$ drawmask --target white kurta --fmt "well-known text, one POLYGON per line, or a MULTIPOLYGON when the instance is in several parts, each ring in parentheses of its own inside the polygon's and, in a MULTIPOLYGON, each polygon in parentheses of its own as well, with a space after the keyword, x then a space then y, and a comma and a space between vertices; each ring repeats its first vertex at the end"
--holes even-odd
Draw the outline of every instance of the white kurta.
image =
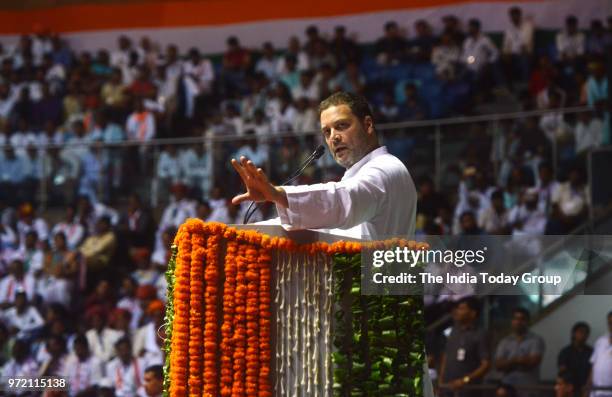
POLYGON ((346 171, 341 181, 310 185, 284 187, 288 200, 289 208, 277 207, 281 225, 289 230, 302 229, 333 229, 326 232, 345 236, 364 239, 382 239, 391 237, 414 236, 417 196, 415 186, 407 169, 399 159, 388 153, 386 147, 380 147, 371 152, 346 171))

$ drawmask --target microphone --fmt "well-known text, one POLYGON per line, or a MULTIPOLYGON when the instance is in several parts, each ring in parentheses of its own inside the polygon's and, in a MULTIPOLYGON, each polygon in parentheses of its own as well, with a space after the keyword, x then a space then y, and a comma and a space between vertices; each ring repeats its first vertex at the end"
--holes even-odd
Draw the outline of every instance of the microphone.
MULTIPOLYGON (((325 152, 325 148, 324 145, 319 145, 315 150, 302 164, 294 173, 290 175, 288 179, 279 186, 284 186, 292 182, 300 176, 304 171, 310 165, 321 157, 322 157, 325 152)), ((248 207, 243 220, 243 224, 248 224, 249 220, 260 207, 258 203, 251 213, 252 207, 256 204, 254 200, 248 207)))

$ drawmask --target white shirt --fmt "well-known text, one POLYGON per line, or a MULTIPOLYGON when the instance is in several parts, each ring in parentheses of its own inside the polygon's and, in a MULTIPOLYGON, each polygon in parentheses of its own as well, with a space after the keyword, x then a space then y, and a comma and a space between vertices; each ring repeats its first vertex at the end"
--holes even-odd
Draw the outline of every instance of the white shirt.
POLYGON ((541 209, 537 208, 532 211, 528 210, 526 206, 520 205, 521 206, 516 206, 511 209, 509 215, 509 223, 513 224, 517 222, 522 222, 522 228, 513 230, 513 235, 528 235, 530 236, 543 235, 547 220, 545 213, 541 209))
POLYGON ((312 81, 309 86, 306 87, 300 84, 292 90, 292 97, 297 100, 302 97, 307 98, 312 101, 318 101, 320 98, 320 91, 319 86, 312 81))
MULTIPOLYGON (((149 322, 143 326, 138 329, 135 334, 133 341, 133 352, 134 356, 140 357, 142 352, 142 356, 149 353, 161 355, 161 349, 157 342, 157 328, 153 322, 149 322)), ((163 364, 162 362, 158 362, 158 364, 163 364)))
POLYGON ((454 75, 455 64, 458 63, 461 55, 461 51, 459 47, 455 45, 451 45, 447 46, 443 45, 438 45, 433 48, 431 58, 431 62, 436 66, 436 72, 440 75, 446 74, 450 77, 454 75))
POLYGON ((76 222, 69 223, 65 222, 60 222, 53 227, 51 234, 49 238, 52 243, 53 239, 56 234, 62 232, 66 236, 66 240, 67 244, 70 249, 76 249, 79 244, 83 239, 85 233, 85 229, 80 223, 76 222))
POLYGON ((523 53, 523 47, 530 54, 533 50, 533 38, 534 28, 531 22, 523 20, 518 27, 512 23, 508 29, 507 28, 504 34, 503 49, 504 54, 514 54, 519 55, 523 53))
POLYGON ((186 219, 196 217, 196 202, 186 199, 169 204, 164 211, 159 226, 160 231, 170 226, 179 227, 186 219))
POLYGON ((582 211, 585 206, 589 205, 589 196, 588 189, 586 186, 578 190, 574 190, 569 182, 566 182, 559 185, 559 186, 553 193, 551 201, 559 206, 560 209, 565 215, 570 216, 578 215, 582 211))
POLYGON ((195 65, 190 61, 185 62, 183 65, 183 70, 187 78, 192 79, 195 77, 194 83, 199 87, 201 93, 205 93, 210 91, 215 75, 213 65, 209 59, 204 58, 199 61, 201 62, 195 65))
POLYGON ((583 33, 579 32, 573 35, 569 35, 565 30, 558 33, 556 37, 556 45, 558 54, 560 58, 569 58, 571 59, 584 54, 585 50, 585 37, 583 33))
POLYGON ((91 354, 85 361, 80 361, 77 355, 73 353, 67 357, 61 370, 61 377, 67 378, 69 385, 70 395, 73 396, 86 389, 97 384, 97 383, 103 376, 103 364, 98 358, 91 354))
POLYGON ((478 71, 487 64, 495 62, 498 57, 498 50, 492 41, 487 36, 480 34, 476 39, 471 36, 468 36, 463 43, 462 62, 466 64, 467 68, 473 71, 478 71))
POLYGON ((235 152, 233 156, 234 158, 238 159, 242 156, 244 156, 250 160, 259 167, 266 165, 268 158, 268 153, 263 146, 258 146, 255 151, 250 145, 244 145, 235 152))
POLYGON ((115 343, 123 336, 123 332, 108 328, 104 328, 100 334, 95 329, 91 329, 86 332, 86 336, 91 352, 102 361, 105 362, 115 354, 115 343))
POLYGON ((173 156, 167 152, 163 151, 160 156, 157 165, 157 178, 170 178, 174 182, 179 181, 180 169, 179 156, 173 156))
POLYGON ((292 128, 294 132, 307 132, 316 131, 318 126, 318 119, 314 109, 310 108, 303 111, 296 111, 295 117, 293 121, 293 125, 292 128))
POLYGON ((137 390, 143 383, 145 367, 146 363, 139 359, 134 358, 127 366, 117 357, 109 362, 106 367, 106 376, 112 380, 115 390, 115 395, 118 397, 131 397, 135 396, 137 390))
POLYGON ((117 303, 117 307, 128 310, 131 314, 130 327, 131 330, 135 330, 138 328, 138 324, 143 313, 143 312, 138 300, 135 298, 128 297, 124 297, 117 303))
MULTIPOLYGON (((610 342, 610 335, 606 334, 597 339, 590 361, 592 365, 592 382, 593 386, 606 387, 612 387, 612 345, 610 342)), ((612 397, 612 391, 592 391, 590 395, 592 397, 612 397)))
POLYGON ((410 236, 414 235, 417 196, 415 187, 409 172, 401 161, 387 151, 386 147, 379 147, 365 156, 346 171, 341 181, 310 185, 284 187, 289 205, 287 209, 277 205, 281 223, 287 230, 300 229, 340 229, 329 232, 357 238, 378 239, 401 236, 410 236))
POLYGON ((13 303, 17 289, 22 289, 25 291, 29 301, 31 301, 34 297, 36 280, 30 273, 26 273, 22 280, 18 280, 11 274, 4 277, 0 282, 0 303, 13 303))
POLYGON ((35 307, 30 306, 25 309, 23 313, 18 313, 16 307, 13 307, 4 311, 2 317, 7 326, 16 328, 19 330, 18 337, 22 337, 26 336, 28 332, 43 326, 45 321, 35 307))
POLYGON ((594 118, 590 123, 586 124, 582 122, 577 123, 574 133, 576 148, 576 153, 580 153, 584 151, 588 151, 590 149, 599 147, 602 143, 603 137, 602 137, 604 125, 600 119, 594 118))
POLYGON ((38 365, 35 360, 31 358, 27 358, 23 363, 18 363, 13 359, 7 362, 2 369, 2 378, 19 377, 36 377, 38 374, 38 365))
POLYGON ((126 129, 127 135, 129 140, 134 140, 142 142, 149 141, 154 138, 156 130, 155 118, 151 112, 146 112, 146 114, 143 121, 139 120, 139 116, 138 113, 132 113, 129 117, 126 123, 126 129))

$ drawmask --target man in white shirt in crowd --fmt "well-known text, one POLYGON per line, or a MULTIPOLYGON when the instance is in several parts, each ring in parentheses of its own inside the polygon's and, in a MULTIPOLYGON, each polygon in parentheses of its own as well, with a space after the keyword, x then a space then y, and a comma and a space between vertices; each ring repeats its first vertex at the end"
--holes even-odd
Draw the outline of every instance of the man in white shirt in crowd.
POLYGON ((507 72, 511 72, 507 76, 511 78, 516 77, 524 81, 528 80, 529 74, 529 63, 533 50, 534 27, 532 22, 524 18, 522 14, 522 10, 518 7, 513 7, 509 10, 509 14, 511 23, 504 33, 503 46, 503 51, 504 63, 507 67, 507 72))
POLYGON ((269 80, 274 81, 278 78, 278 72, 277 68, 278 60, 274 52, 274 48, 270 42, 265 42, 263 46, 262 56, 257 62, 255 66, 255 71, 264 73, 269 80))
POLYGON ((180 166, 182 170, 183 180, 189 187, 194 188, 199 192, 198 196, 208 197, 211 187, 212 180, 211 169, 211 160, 206 151, 204 144, 197 144, 185 150, 180 155, 179 160, 180 166))
POLYGON ((36 308, 29 305, 26 293, 22 290, 18 290, 15 297, 14 307, 7 310, 2 313, 2 320, 7 326, 10 333, 15 335, 19 339, 28 339, 34 337, 33 333, 40 329, 44 324, 44 320, 36 308))
POLYGON ((552 167, 549 163, 543 162, 538 165, 538 176, 536 186, 538 190, 538 207, 547 217, 551 211, 552 199, 554 193, 560 184, 553 177, 553 172, 552 167))
POLYGON ((577 155, 581 155, 585 157, 587 152, 591 149, 594 149, 602 145, 603 141, 603 132, 604 126, 602 121, 600 118, 594 117, 591 111, 587 111, 578 114, 578 122, 574 128, 575 150, 577 155))
POLYGON ((306 70, 301 72, 300 79, 300 84, 292 90, 291 94, 293 98, 299 98, 304 97, 308 99, 312 104, 316 103, 320 98, 320 90, 319 85, 315 83, 314 78, 314 73, 310 70, 306 70))
POLYGON ((463 44, 462 61, 470 71, 476 72, 480 72, 488 65, 497 61, 499 54, 498 49, 488 36, 484 35, 481 31, 481 24, 479 20, 475 19, 471 19, 469 22, 469 34, 463 44))
MULTIPOLYGON (((612 388, 612 310, 607 314, 608 332, 597 339, 595 343, 593 353, 590 360, 592 367, 588 385, 593 387, 612 388)), ((595 390, 590 392, 590 397, 612 397, 612 390, 595 390)))
POLYGON ((38 246, 39 241, 37 232, 34 230, 29 230, 26 234, 21 247, 18 252, 23 259, 25 271, 37 278, 38 278, 43 268, 44 257, 44 253, 38 246))
POLYGON ((498 60, 499 52, 497 48, 490 38, 482 33, 480 21, 472 18, 469 22, 469 34, 463 43, 463 49, 461 59, 473 79, 482 85, 486 84, 486 77, 492 74, 495 64, 498 60))
POLYGON ((83 240, 85 233, 85 228, 77 221, 75 206, 68 206, 66 209, 66 216, 63 221, 58 222, 52 229, 49 240, 53 244, 52 237, 59 233, 63 233, 65 235, 67 244, 69 249, 73 250, 77 248, 83 240))
POLYGON ((162 231, 169 227, 178 228, 186 219, 195 217, 196 213, 196 202, 187 197, 187 186, 181 183, 177 183, 172 186, 173 199, 171 203, 165 208, 160 221, 157 234, 160 235, 162 231))
POLYGON ((131 397, 135 395, 137 391, 143 383, 144 371, 144 363, 141 359, 135 358, 132 354, 132 347, 129 338, 125 337, 117 341, 115 345, 117 356, 106 365, 106 376, 112 380, 114 387, 116 397, 131 397))
POLYGON ((575 16, 571 15, 566 18, 565 29, 556 34, 556 47, 559 60, 565 63, 572 63, 585 54, 585 35, 578 30, 578 20, 575 16))
POLYGON ((242 156, 251 159, 255 163, 261 166, 267 165, 268 159, 268 153, 263 147, 259 146, 257 138, 254 130, 247 130, 245 133, 245 138, 242 144, 238 150, 234 153, 233 157, 238 158, 242 156))
POLYGON ((115 355, 115 343, 123 337, 123 332, 112 329, 107 326, 107 316, 108 316, 103 307, 99 306, 94 306, 85 313, 85 317, 89 323, 91 327, 86 333, 87 340, 92 352, 101 362, 105 362, 115 355))
POLYGON ((12 306, 15 300, 17 291, 25 291, 28 299, 31 300, 34 298, 35 292, 36 281, 33 275, 25 272, 24 267, 23 256, 20 254, 15 254, 10 264, 9 270, 9 274, 0 280, 0 307, 5 308, 12 306))
POLYGON ((516 236, 520 235, 535 236, 543 235, 546 224, 546 215, 539 207, 539 199, 538 194, 539 192, 537 188, 529 188, 523 193, 522 204, 516 206, 511 209, 509 215, 509 223, 512 227, 513 231, 512 234, 516 236))
POLYGON ((4 382, 7 378, 24 377, 35 378, 38 374, 38 365, 30 353, 30 347, 27 341, 17 339, 12 348, 12 358, 2 367, 1 374, 4 382))
POLYGON ((588 190, 588 186, 585 184, 583 171, 579 167, 574 167, 569 172, 568 181, 560 184, 553 194, 551 201, 552 205, 551 214, 546 227, 546 234, 566 234, 576 227, 585 219, 590 203, 590 196, 588 190))
POLYGON ((73 344, 74 352, 70 354, 64 363, 61 373, 61 377, 66 378, 69 385, 70 396, 74 396, 80 393, 92 392, 93 393, 98 381, 103 377, 103 364, 101 360, 95 356, 91 354, 88 343, 87 338, 81 334, 76 337, 73 344))

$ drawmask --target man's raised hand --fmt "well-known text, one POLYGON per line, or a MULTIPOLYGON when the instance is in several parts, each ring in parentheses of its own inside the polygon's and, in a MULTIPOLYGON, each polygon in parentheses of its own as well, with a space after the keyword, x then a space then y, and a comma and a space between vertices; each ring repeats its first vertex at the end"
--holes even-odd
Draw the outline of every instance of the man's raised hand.
POLYGON ((232 199, 232 204, 236 205, 246 200, 256 201, 254 202, 271 201, 284 207, 288 207, 287 197, 283 188, 277 187, 270 183, 266 175, 261 168, 257 168, 252 161, 241 155, 240 160, 232 159, 231 163, 240 176, 246 188, 246 192, 238 195, 232 199))

